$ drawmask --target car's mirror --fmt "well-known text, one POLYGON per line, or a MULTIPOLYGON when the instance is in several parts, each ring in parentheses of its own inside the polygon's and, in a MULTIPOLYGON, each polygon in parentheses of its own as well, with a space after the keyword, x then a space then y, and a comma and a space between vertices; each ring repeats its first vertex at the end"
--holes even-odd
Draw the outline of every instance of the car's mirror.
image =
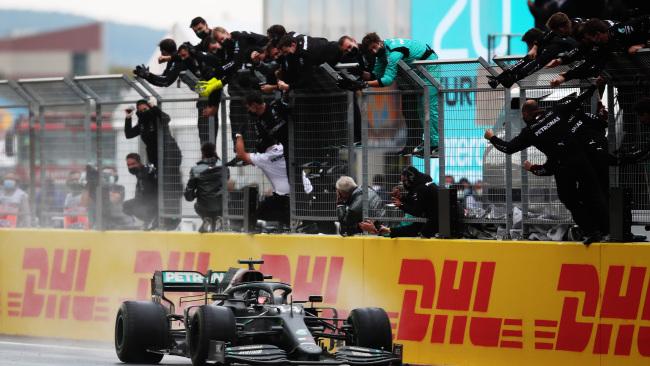
POLYGON ((310 295, 308 299, 309 302, 319 302, 317 303, 323 302, 323 296, 321 295, 310 295))

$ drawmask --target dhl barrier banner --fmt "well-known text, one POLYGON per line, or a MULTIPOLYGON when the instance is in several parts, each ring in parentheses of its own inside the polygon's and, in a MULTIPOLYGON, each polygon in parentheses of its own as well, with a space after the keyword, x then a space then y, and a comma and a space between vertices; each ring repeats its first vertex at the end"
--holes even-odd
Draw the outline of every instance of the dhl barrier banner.
POLYGON ((225 270, 244 258, 264 258, 262 271, 294 286, 294 299, 306 299, 308 295, 323 294, 325 304, 337 307, 343 317, 354 307, 377 306, 385 308, 391 320, 395 341, 404 344, 405 361, 422 364, 471 365, 649 365, 650 358, 650 244, 598 244, 587 247, 578 244, 480 241, 396 240, 371 237, 345 238, 326 236, 211 234, 0 230, 0 333, 53 337, 112 340, 114 316, 120 303, 128 299, 147 299, 150 294, 150 281, 153 271, 160 269, 199 270, 225 270))

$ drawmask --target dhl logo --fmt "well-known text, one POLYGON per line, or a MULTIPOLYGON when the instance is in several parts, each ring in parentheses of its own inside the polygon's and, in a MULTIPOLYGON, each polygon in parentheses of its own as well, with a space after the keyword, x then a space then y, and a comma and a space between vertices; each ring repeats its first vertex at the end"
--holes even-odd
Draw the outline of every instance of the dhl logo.
POLYGON ((294 297, 300 299, 307 299, 308 295, 322 294, 326 303, 333 304, 337 303, 340 282, 343 268, 344 258, 336 256, 331 257, 321 256, 312 257, 305 255, 298 256, 295 272, 292 272, 289 256, 285 255, 267 254, 263 254, 262 258, 264 262, 260 269, 263 273, 273 275, 274 279, 283 282, 292 284, 294 297), (313 258, 313 268, 310 274, 309 270, 312 259, 313 258))
POLYGON ((81 250, 73 249, 55 249, 49 252, 44 248, 27 248, 24 252, 22 268, 27 274, 25 280, 23 292, 7 292, 7 316, 12 317, 44 317, 48 319, 72 319, 82 321, 108 321, 108 297, 84 295, 88 274, 91 251, 86 249, 81 250))
POLYGON ((562 264, 557 289, 561 293, 565 295, 559 320, 535 319, 535 348, 543 350, 558 350, 576 352, 589 352, 600 355, 609 354, 620 356, 628 356, 632 353, 633 341, 636 334, 636 344, 639 354, 646 357, 650 357, 650 280, 646 286, 645 297, 642 302, 643 289, 647 279, 647 267, 613 265, 608 267, 603 289, 601 289, 598 270, 595 266, 586 264, 562 264))
POLYGON ((495 262, 461 262, 454 260, 444 260, 438 284, 436 271, 432 262, 425 259, 403 259, 398 284, 420 286, 421 290, 406 289, 404 293, 397 334, 397 340, 426 341, 434 343, 465 344, 467 334, 471 344, 477 346, 511 348, 522 348, 523 327, 523 319, 480 316, 467 316, 470 310, 475 313, 487 313, 492 287, 496 264, 495 262), (450 311, 461 312, 457 315, 451 315, 450 311), (430 311, 425 313, 416 311, 418 307, 423 311, 430 311), (420 292, 420 302, 418 303, 418 292, 420 292), (434 315, 429 312, 436 309, 434 315), (458 277, 458 285, 454 286, 458 277))

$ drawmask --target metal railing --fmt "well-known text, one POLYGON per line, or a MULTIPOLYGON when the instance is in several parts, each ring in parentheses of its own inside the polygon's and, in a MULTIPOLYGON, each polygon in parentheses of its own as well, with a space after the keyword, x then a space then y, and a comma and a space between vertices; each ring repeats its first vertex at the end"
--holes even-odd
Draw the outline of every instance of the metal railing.
MULTIPOLYGON (((550 106, 565 96, 579 91, 587 84, 575 81, 558 88, 549 88, 550 80, 565 69, 543 69, 509 89, 489 87, 486 75, 495 75, 520 57, 495 57, 496 67, 481 59, 419 61, 410 66, 400 62, 396 83, 392 87, 351 92, 338 89, 328 73, 322 72, 319 91, 297 90, 291 96, 290 146, 292 230, 300 230, 300 222, 330 223, 336 220, 334 183, 340 175, 351 175, 364 190, 364 216, 392 225, 421 219, 409 217, 390 204, 389 191, 399 183, 401 170, 410 164, 433 177, 441 187, 458 189, 465 224, 501 227, 501 237, 526 237, 537 225, 571 224, 571 217, 557 198, 553 178, 531 176, 522 169, 525 160, 540 164, 546 158, 533 147, 510 157, 495 150, 482 138, 485 130, 492 127, 497 135, 509 140, 523 127, 518 106, 527 98, 537 98, 542 106, 550 106), (384 203, 384 211, 374 218, 367 203, 370 189, 377 191, 384 203), (314 191, 307 195, 296 183, 304 171, 312 180, 314 191), (431 126, 438 126, 438 156, 428 153, 433 141, 427 138, 431 126), (403 149, 421 143, 425 146, 423 157, 405 156, 403 149)), ((1 173, 15 172, 29 199, 31 221, 24 226, 112 229, 140 227, 138 222, 123 216, 120 205, 134 194, 135 178, 128 173, 123 158, 130 152, 140 152, 144 158, 145 147, 140 139, 126 139, 123 130, 124 110, 140 99, 153 98, 171 119, 169 136, 158 128, 158 216, 171 229, 180 221, 182 230, 195 229, 199 220, 191 203, 181 199, 190 168, 200 159, 199 116, 196 93, 184 87, 159 88, 121 75, 0 81, 0 107, 10 115, 11 125, 6 131, 4 156, 0 160, 1 173), (84 197, 67 190, 63 184, 78 173, 85 184, 84 197), (86 211, 73 211, 67 205, 77 201, 86 211), (175 145, 182 154, 169 156, 175 145), (93 169, 99 172, 96 178, 87 175, 93 169)), ((637 148, 648 141, 631 108, 638 98, 648 95, 646 64, 650 65, 650 54, 642 52, 631 58, 621 56, 622 62, 610 65, 611 82, 607 84, 605 101, 611 111, 609 136, 612 150, 637 148)), ((230 95, 224 90, 217 115, 207 120, 208 140, 215 142, 223 164, 234 158, 233 128, 244 134, 247 150, 253 151, 254 131, 241 94, 230 95)), ((268 194, 271 186, 260 170, 252 166, 235 166, 222 179, 223 230, 244 230, 244 187, 256 185, 261 195, 268 194)), ((647 166, 642 163, 629 167, 611 168, 611 186, 625 186, 633 190, 635 223, 650 223, 647 166)), ((595 111, 597 96, 586 110, 595 111)))

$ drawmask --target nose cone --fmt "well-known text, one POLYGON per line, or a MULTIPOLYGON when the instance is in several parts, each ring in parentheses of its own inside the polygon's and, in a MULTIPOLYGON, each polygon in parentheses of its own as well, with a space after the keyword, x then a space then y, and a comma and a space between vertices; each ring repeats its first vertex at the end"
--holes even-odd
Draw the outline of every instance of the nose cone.
POLYGON ((303 354, 309 356, 310 358, 314 356, 320 356, 322 352, 322 350, 319 346, 314 343, 301 343, 298 347, 298 351, 303 354))

